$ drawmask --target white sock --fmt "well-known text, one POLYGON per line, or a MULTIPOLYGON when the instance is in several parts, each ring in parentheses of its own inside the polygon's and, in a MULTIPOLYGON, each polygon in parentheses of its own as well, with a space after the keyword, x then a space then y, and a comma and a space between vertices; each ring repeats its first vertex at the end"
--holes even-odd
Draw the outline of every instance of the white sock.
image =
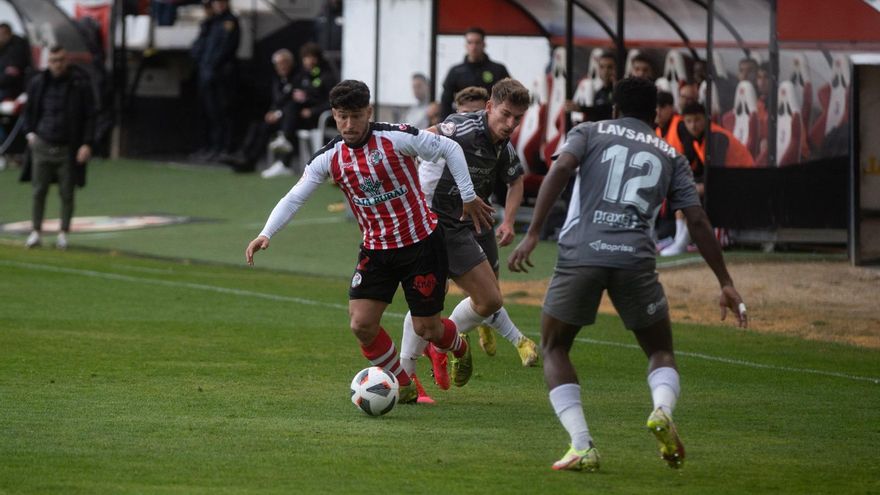
POLYGON ((416 370, 417 359, 421 356, 429 342, 423 339, 415 333, 411 313, 407 312, 404 320, 400 354, 402 368, 410 375, 413 375, 416 370))
POLYGON ((573 383, 566 383, 553 388, 549 393, 550 401, 559 420, 570 436, 572 447, 578 450, 588 449, 592 439, 584 416, 580 394, 581 390, 579 384, 573 383))
POLYGON ((674 240, 674 243, 679 246, 685 247, 689 244, 690 240, 689 232, 687 227, 687 223, 685 219, 676 219, 676 232, 674 240))
POLYGON ((467 297, 458 304, 454 309, 449 319, 453 321, 460 333, 467 333, 471 331, 477 326, 483 322, 486 317, 478 314, 473 308, 471 297, 467 297))
POLYGON ((502 336, 515 345, 519 342, 523 335, 512 321, 504 307, 503 307, 493 315, 485 319, 483 323, 487 324, 496 330, 502 336))
POLYGON ((678 372, 674 368, 668 367, 662 367, 656 369, 649 374, 647 378, 651 392, 653 401, 654 409, 660 408, 664 410, 667 414, 671 416, 680 393, 680 380, 678 372))

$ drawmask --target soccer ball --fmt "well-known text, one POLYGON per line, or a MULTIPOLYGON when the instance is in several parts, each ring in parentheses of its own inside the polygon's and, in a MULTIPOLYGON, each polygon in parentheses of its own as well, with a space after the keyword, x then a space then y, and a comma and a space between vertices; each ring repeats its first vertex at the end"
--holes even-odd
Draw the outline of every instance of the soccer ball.
POLYGON ((372 416, 381 416, 392 410, 399 397, 399 385, 395 376, 382 368, 375 366, 364 369, 357 373, 351 383, 351 401, 365 413, 372 416))

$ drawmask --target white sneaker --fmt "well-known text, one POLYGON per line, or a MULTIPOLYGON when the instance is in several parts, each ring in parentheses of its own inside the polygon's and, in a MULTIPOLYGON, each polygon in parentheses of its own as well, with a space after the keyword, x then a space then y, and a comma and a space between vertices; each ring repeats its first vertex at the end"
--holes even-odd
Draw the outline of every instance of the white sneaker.
POLYGON ((273 163, 272 166, 260 173, 262 178, 271 178, 283 176, 288 176, 292 175, 292 171, 284 165, 282 161, 278 160, 273 163))
POLYGON ((40 233, 36 231, 32 231, 26 240, 25 247, 30 249, 31 248, 39 246, 41 243, 41 238, 40 233))
POLYGON ((65 232, 60 232, 57 237, 56 242, 56 248, 60 250, 66 250, 68 246, 67 236, 65 232))
POLYGON ((273 152, 277 154, 283 154, 290 153, 293 149, 292 145, 285 137, 282 133, 279 133, 275 139, 271 141, 269 145, 269 149, 273 152))
POLYGON ((674 241, 659 252, 660 256, 674 256, 688 252, 688 246, 690 242, 690 238, 689 234, 686 230, 683 232, 677 232, 674 241))
POLYGON ((678 255, 687 252, 687 244, 681 244, 674 242, 661 250, 659 254, 663 257, 672 256, 678 255))

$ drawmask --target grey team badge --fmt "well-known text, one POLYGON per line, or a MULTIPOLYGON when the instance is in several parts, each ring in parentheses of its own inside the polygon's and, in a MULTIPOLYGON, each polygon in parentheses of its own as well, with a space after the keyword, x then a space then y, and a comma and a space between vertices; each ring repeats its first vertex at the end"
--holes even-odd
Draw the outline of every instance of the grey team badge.
POLYGON ((362 276, 360 272, 356 272, 353 277, 351 283, 351 287, 354 288, 358 287, 361 284, 362 280, 362 276))
POLYGON ((380 163, 383 159, 383 157, 382 153, 378 150, 374 150, 370 153, 369 158, 370 162, 372 165, 376 165, 380 163))
POLYGON ((456 125, 451 122, 444 122, 439 124, 439 129, 443 134, 447 136, 453 136, 456 130, 456 125))

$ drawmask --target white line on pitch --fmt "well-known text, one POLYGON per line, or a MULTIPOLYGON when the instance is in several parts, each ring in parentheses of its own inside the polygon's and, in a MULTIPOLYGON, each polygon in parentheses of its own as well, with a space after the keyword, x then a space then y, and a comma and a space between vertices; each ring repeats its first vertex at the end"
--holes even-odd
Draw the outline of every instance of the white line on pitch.
MULTIPOLYGON (((348 311, 348 305, 318 301, 300 297, 288 296, 196 283, 153 279, 100 271, 68 268, 42 264, 0 260, 0 265, 36 270, 77 275, 104 279, 170 287, 179 287, 232 295, 252 297, 275 301, 291 302, 311 306, 316 306, 348 311)), ((851 375, 838 372, 764 364, 685 351, 676 351, 677 355, 717 362, 754 368, 784 371, 834 377, 880 384, 880 378, 851 375)), ((638 345, 586 338, 576 338, 577 341, 593 344, 635 349, 639 349, 638 345)), ((404 314, 393 312, 384 312, 385 315, 400 319, 404 319, 404 314)), ((534 332, 527 332, 535 336, 534 332)))

